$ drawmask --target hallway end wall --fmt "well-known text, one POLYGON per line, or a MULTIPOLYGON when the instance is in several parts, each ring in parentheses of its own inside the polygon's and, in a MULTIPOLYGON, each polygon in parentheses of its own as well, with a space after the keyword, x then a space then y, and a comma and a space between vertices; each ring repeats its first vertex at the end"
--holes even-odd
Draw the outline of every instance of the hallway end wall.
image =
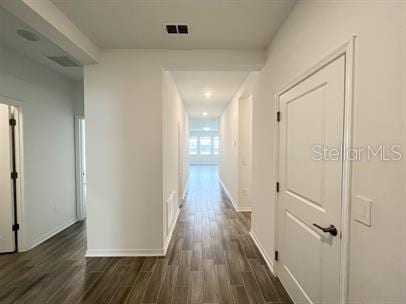
MULTIPOLYGON (((400 144, 404 147, 405 129, 405 85, 404 81, 405 69, 405 9, 403 1, 337 1, 329 2, 299 1, 289 17, 269 47, 267 64, 260 75, 258 88, 254 94, 253 199, 252 231, 261 244, 268 256, 272 257, 276 246, 273 232, 275 228, 275 147, 274 142, 275 110, 275 94, 295 78, 356 35, 354 107, 354 146, 359 147, 400 144)), ((362 195, 372 199, 372 226, 368 227, 356 222, 352 216, 350 220, 351 226, 350 270, 349 279, 349 303, 367 303, 371 304, 392 303, 405 303, 406 267, 404 255, 406 248, 405 161, 387 162, 374 159, 370 161, 362 160, 353 163, 352 190, 352 205, 356 195, 362 195)))
POLYGON ((85 97, 87 156, 87 203, 88 255, 110 256, 126 255, 163 255, 165 244, 162 201, 164 196, 163 177, 164 170, 163 157, 163 131, 162 68, 169 71, 178 70, 214 70, 259 69, 265 63, 265 52, 261 50, 145 50, 111 49, 102 51, 99 64, 86 66, 84 75, 85 81, 85 97))
POLYGON ((161 65, 160 51, 114 50, 103 50, 99 64, 85 67, 85 88, 87 183, 87 207, 88 255, 125 255, 162 254, 163 246, 163 214, 162 201, 163 193, 162 178, 163 174, 162 157, 162 137, 161 65))

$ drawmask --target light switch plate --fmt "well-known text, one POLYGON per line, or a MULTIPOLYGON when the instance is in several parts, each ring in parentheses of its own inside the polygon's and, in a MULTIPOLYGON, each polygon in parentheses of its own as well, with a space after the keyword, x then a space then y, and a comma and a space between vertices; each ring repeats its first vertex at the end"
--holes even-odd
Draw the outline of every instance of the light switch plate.
POLYGON ((363 196, 359 195, 357 195, 354 200, 353 204, 353 208, 354 220, 369 227, 371 227, 371 216, 372 200, 363 196))

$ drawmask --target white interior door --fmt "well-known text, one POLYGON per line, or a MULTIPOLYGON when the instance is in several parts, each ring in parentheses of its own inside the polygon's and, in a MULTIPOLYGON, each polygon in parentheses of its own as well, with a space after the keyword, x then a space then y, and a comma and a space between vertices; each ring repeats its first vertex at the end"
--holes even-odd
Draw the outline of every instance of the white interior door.
POLYGON ((345 57, 341 56, 282 95, 279 100, 281 113, 279 155, 279 180, 280 184, 278 226, 279 265, 278 272, 280 279, 295 303, 334 304, 339 302, 341 208, 342 202, 343 162, 339 160, 315 160, 321 155, 316 153, 313 146, 318 145, 340 149, 344 139, 345 64, 345 57), (337 236, 331 228, 329 232, 324 232, 314 225, 326 228, 333 224, 337 231, 337 236))
POLYGON ((13 252, 15 248, 14 233, 12 230, 14 210, 13 205, 12 194, 13 192, 11 176, 11 143, 9 119, 10 117, 10 110, 8 106, 0 104, 0 253, 13 252))

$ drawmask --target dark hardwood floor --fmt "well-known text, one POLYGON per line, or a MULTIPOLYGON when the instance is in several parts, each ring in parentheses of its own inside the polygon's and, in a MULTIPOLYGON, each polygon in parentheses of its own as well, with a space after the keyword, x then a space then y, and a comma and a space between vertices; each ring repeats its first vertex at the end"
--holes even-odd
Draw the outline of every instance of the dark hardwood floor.
POLYGON ((280 283, 267 268, 265 262, 248 234, 250 225, 250 213, 237 213, 221 189, 217 179, 217 168, 212 166, 191 167, 191 181, 185 204, 181 210, 179 219, 166 257, 108 258, 85 258, 86 228, 84 223, 77 223, 27 253, 0 255, 0 303, 129 303, 164 303, 168 304, 197 303, 223 303, 246 304, 269 303, 291 303, 280 283))

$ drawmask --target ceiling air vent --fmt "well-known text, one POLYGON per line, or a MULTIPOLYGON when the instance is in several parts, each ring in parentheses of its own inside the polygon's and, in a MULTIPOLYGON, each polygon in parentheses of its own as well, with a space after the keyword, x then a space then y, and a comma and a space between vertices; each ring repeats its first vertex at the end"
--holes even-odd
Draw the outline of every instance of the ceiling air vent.
POLYGON ((178 30, 178 33, 181 34, 187 34, 189 33, 188 28, 188 26, 186 25, 179 25, 177 26, 178 30))
POLYGON ((63 67, 79 67, 80 65, 68 57, 66 56, 48 56, 46 57, 63 67))
POLYGON ((40 37, 36 34, 30 31, 22 29, 18 29, 17 32, 18 35, 29 41, 36 42, 40 40, 40 37))
POLYGON ((177 26, 175 25, 166 25, 166 30, 168 34, 176 34, 178 33, 177 28, 177 26))
POLYGON ((167 24, 165 25, 166 33, 169 34, 189 34, 189 32, 188 25, 184 24, 178 24, 180 25, 172 24, 167 24))

